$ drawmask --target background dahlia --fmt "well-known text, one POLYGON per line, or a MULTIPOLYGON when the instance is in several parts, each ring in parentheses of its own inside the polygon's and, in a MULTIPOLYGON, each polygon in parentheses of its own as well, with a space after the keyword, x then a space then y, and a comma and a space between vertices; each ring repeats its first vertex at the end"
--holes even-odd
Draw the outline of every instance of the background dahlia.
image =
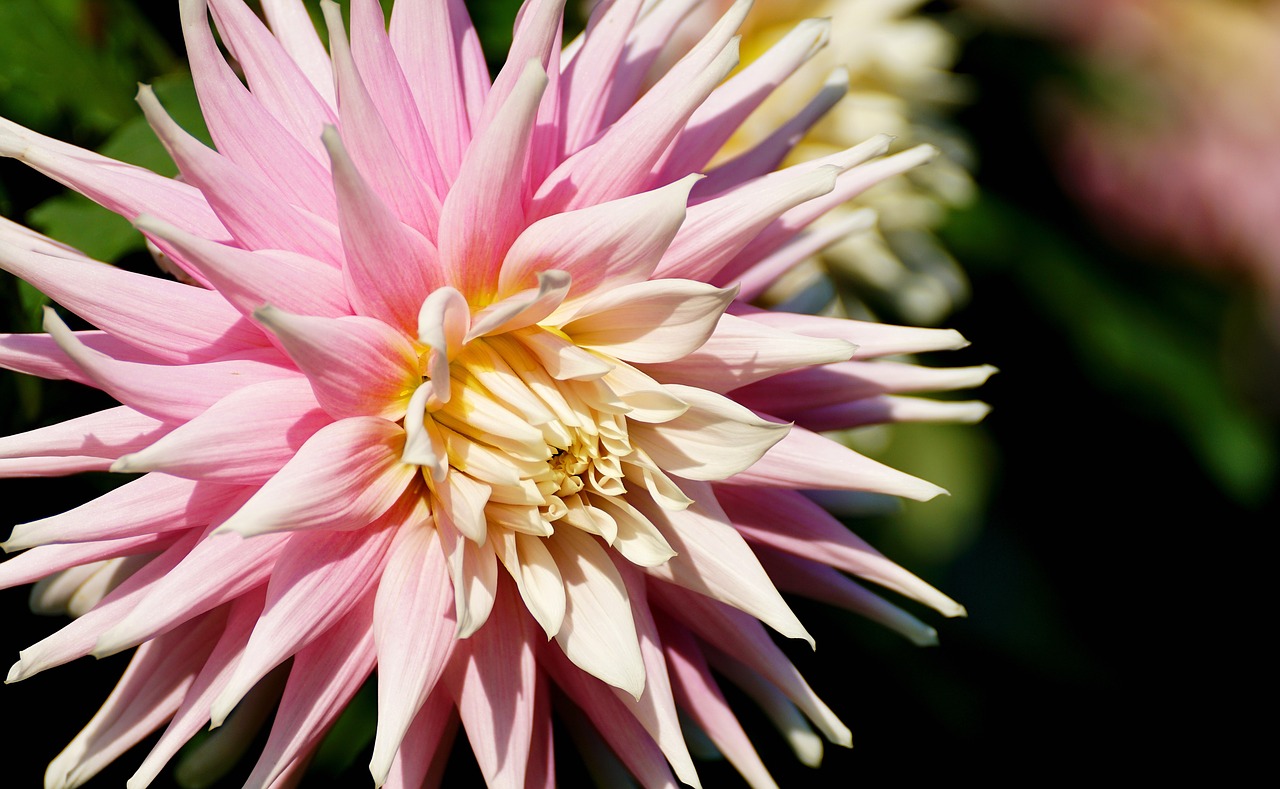
POLYGON ((694 2, 622 0, 600 6, 583 36, 561 50, 561 1, 525 3, 506 64, 492 82, 462 4, 451 0, 400 0, 387 24, 376 0, 353 0, 348 38, 339 6, 326 2, 327 51, 298 1, 263 0, 266 25, 239 0, 182 0, 183 29, 198 96, 216 151, 182 130, 145 86, 138 103, 183 175, 171 180, 0 121, 0 150, 130 219, 174 280, 113 269, 11 222, 0 223, 0 263, 95 328, 77 331, 47 308, 43 334, 0 336, 0 364, 24 373, 91 384, 122 405, 0 441, 0 474, 31 477, 106 470, 141 475, 82 507, 13 528, 0 584, 36 582, 36 607, 79 617, 21 654, 10 683, 82 656, 138 649, 116 692, 46 772, 47 787, 77 787, 153 731, 168 724, 128 786, 147 786, 182 745, 209 722, 220 729, 188 757, 189 773, 214 773, 274 707, 276 719, 246 786, 292 786, 347 703, 377 669, 377 730, 370 769, 377 784, 413 787, 438 780, 459 722, 490 786, 553 786, 551 707, 565 708, 597 758, 596 736, 642 785, 699 784, 682 729, 701 733, 754 787, 773 784, 716 683, 727 678, 760 704, 806 764, 821 760, 821 739, 848 746, 850 734, 763 629, 814 642, 774 586, 861 612, 926 645, 933 629, 847 578, 852 573, 954 616, 963 608, 871 549, 798 490, 861 491, 928 500, 942 489, 860 456, 819 432, 887 421, 979 420, 986 406, 902 396, 981 384, 991 367, 937 370, 873 358, 963 346, 958 334, 758 310, 734 298, 750 282, 786 271, 831 238, 805 229, 831 208, 934 155, 928 147, 887 156, 883 137, 775 172, 800 130, 790 123, 725 164, 707 164, 760 102, 826 43, 827 25, 811 22, 731 78, 746 1, 733 5, 683 57, 654 78, 648 71, 694 2), (217 46, 209 11, 238 73, 217 46))

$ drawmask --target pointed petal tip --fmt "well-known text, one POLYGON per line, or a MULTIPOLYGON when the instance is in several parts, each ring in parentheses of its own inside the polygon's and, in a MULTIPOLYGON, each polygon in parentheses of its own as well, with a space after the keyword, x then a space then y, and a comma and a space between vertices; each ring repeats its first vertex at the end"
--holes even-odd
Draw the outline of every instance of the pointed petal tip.
POLYGON ((21 659, 11 666, 7 674, 4 684, 12 684, 20 681, 26 678, 25 673, 25 668, 21 659))

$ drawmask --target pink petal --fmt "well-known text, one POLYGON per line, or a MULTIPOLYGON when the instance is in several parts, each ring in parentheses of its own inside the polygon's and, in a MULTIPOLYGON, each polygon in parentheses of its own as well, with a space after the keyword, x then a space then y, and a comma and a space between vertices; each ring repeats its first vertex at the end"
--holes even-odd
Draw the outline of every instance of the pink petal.
POLYGON ((343 272, 348 296, 360 314, 371 316, 408 331, 415 329, 418 312, 426 295, 444 284, 436 250, 425 236, 399 221, 384 201, 373 191, 357 169, 336 130, 330 128, 325 131, 324 140, 332 161, 334 185, 340 205, 340 225, 345 256, 343 272), (386 261, 395 261, 396 265, 388 266, 386 261))
POLYGON ((837 181, 837 168, 824 166, 813 171, 799 166, 760 178, 690 208, 688 218, 658 267, 657 275, 667 277, 685 277, 708 282, 755 239, 760 232, 787 212, 831 192, 837 181))
POLYGON ((407 161, 388 128, 354 62, 338 5, 325 3, 322 7, 330 36, 330 47, 337 87, 343 139, 354 163, 372 188, 401 221, 429 238, 435 238, 441 210, 438 194, 427 187, 429 183, 438 182, 440 178, 432 175, 421 151, 417 158, 407 161), (424 175, 432 181, 423 181, 424 175))
POLYGON ((131 481, 78 507, 47 518, 15 526, 12 535, 3 546, 6 551, 20 550, 33 546, 55 543, 121 539, 203 527, 209 524, 219 511, 238 500, 243 501, 249 487, 192 481, 156 473, 131 481))
POLYGON ((677 553, 664 565, 645 569, 647 573, 744 611, 789 638, 803 639, 813 645, 813 639, 775 588, 771 580, 739 533, 731 527, 710 486, 706 484, 686 483, 685 488, 695 502, 683 511, 667 511, 637 496, 637 506, 661 532, 677 553))
POLYGON ((620 67, 628 37, 644 4, 644 0, 617 0, 598 4, 589 19, 582 46, 564 69, 561 97, 561 112, 565 151, 573 154, 599 133, 604 120, 607 103, 602 98, 608 96, 613 83, 625 69, 620 67))
POLYGON ((287 536, 286 543, 270 575, 265 606, 232 679, 213 702, 211 716, 215 725, 220 725, 240 698, 274 667, 312 643, 322 643, 325 632, 351 617, 363 619, 363 628, 368 630, 369 646, 372 653, 372 614, 373 594, 392 539, 401 521, 390 517, 359 532, 303 532, 287 536))
POLYGON ((928 423, 978 423, 992 410, 987 404, 979 401, 945 401, 911 397, 878 396, 855 400, 845 403, 797 412, 794 416, 797 423, 813 431, 841 430, 874 424, 923 422, 928 423))
POLYGON ((745 12, 747 4, 739 2, 712 32, 596 140, 561 163, 539 188, 530 212, 532 218, 538 218, 611 200, 662 184, 652 182, 650 175, 652 168, 695 110, 737 63, 737 43, 731 40, 738 13, 745 12))
MULTIPOLYGON (((442 262, 448 272, 449 283, 456 287, 474 304, 486 303, 493 294, 501 261, 525 225, 522 191, 512 186, 521 182, 534 122, 548 77, 535 63, 522 64, 524 71, 491 123, 480 131, 466 152, 456 180, 444 202, 440 223, 439 245, 442 262)), ((499 95, 490 93, 489 104, 499 95)), ((555 5, 547 0, 543 6, 555 5)))
POLYGON ((38 546, 0 564, 0 590, 38 581, 45 577, 86 564, 126 556, 158 554, 179 540, 180 534, 153 534, 136 537, 64 545, 54 544, 38 546))
POLYGON ((274 184, 252 170, 245 169, 197 140, 185 131, 165 112, 150 87, 143 85, 139 90, 137 99, 148 121, 181 171, 184 180, 199 188, 239 244, 247 249, 282 249, 296 252, 337 265, 338 230, 332 222, 305 211, 294 208, 274 184))
POLYGON ((411 725, 405 738, 414 747, 398 749, 385 785, 386 789, 421 789, 425 786, 434 788, 439 786, 444 763, 448 756, 457 730, 458 720, 453 701, 446 693, 436 693, 428 696, 411 725))
POLYGON ((356 417, 335 422, 322 428, 301 447, 295 456, 238 511, 218 528, 222 531, 235 531, 245 536, 284 530, 362 529, 389 510, 414 478, 416 467, 400 463, 404 432, 398 425, 376 417, 356 417))
POLYGON ((530 0, 522 5, 518 13, 512 44, 508 51, 504 65, 495 79, 486 99, 480 116, 472 126, 476 140, 491 132, 491 126, 502 125, 512 97, 522 92, 521 83, 527 81, 532 62, 536 62, 544 75, 550 71, 551 60, 559 42, 563 18, 564 0, 530 0))
POLYGON ((172 258, 184 261, 207 278, 224 298, 243 314, 248 315, 266 302, 294 312, 330 317, 352 313, 339 270, 307 256, 278 250, 248 251, 208 241, 145 215, 137 221, 137 226, 172 258))
POLYGON ((330 107, 336 106, 331 65, 328 55, 318 35, 302 0, 259 0, 262 10, 275 38, 303 72, 312 86, 330 107))
POLYGON ((173 568, 162 578, 153 582, 124 618, 99 636, 92 654, 96 657, 105 657, 144 642, 196 616, 235 599, 264 584, 271 576, 290 537, 283 535, 268 535, 249 545, 236 535, 216 534, 202 540, 173 568))
POLYGON ((686 630, 663 617, 661 623, 666 657, 675 698, 685 712, 710 738, 717 748, 743 776, 754 789, 765 789, 776 786, 720 690, 695 640, 686 630))
POLYGON ((165 765, 209 720, 209 705, 228 682, 262 610, 265 598, 265 584, 257 589, 238 598, 227 606, 225 625, 216 637, 210 639, 214 646, 186 693, 168 726, 144 761, 128 782, 128 789, 141 789, 154 781, 165 765))
POLYGON ((812 490, 834 489, 870 491, 924 501, 946 493, 944 489, 868 458, 832 440, 799 427, 793 427, 790 432, 761 457, 754 465, 728 480, 735 485, 793 488, 812 490))
POLYGON ((721 317, 712 334, 702 346, 679 359, 659 364, 645 365, 645 371, 666 383, 688 385, 715 392, 725 393, 787 371, 847 360, 856 350, 855 346, 845 341, 803 336, 726 314, 721 317))
POLYGON ((747 151, 709 171, 704 186, 708 194, 716 194, 775 170, 809 130, 849 92, 849 73, 847 68, 839 67, 833 71, 816 95, 805 106, 773 132, 747 151))
POLYGON ((476 116, 489 88, 488 70, 462 0, 402 0, 394 5, 390 25, 390 40, 407 82, 444 171, 450 181, 456 176, 466 147, 471 139, 471 117, 476 116))
POLYGON ((223 40, 244 76, 253 95, 262 105, 292 136, 315 156, 320 156, 319 134, 325 125, 335 123, 331 102, 325 99, 286 51, 282 44, 242 0, 211 0, 210 6, 223 40))
POLYGON ((417 750, 422 746, 416 739, 405 741, 414 721, 435 686, 454 647, 453 597, 438 534, 430 523, 407 523, 399 529, 391 548, 389 558, 378 587, 373 617, 373 626, 378 662, 378 712, 377 731, 370 768, 376 784, 381 785, 388 777, 398 753, 417 750))
POLYGON ((114 459, 125 453, 136 451, 154 442, 172 428, 164 423, 123 406, 119 406, 11 436, 0 437, 0 458, 18 458, 36 456, 87 456, 114 459))
POLYGON ((774 643, 760 624, 752 617, 708 598, 682 591, 663 582, 654 582, 649 585, 650 594, 668 615, 679 621, 716 649, 734 656, 777 686, 808 715, 832 742, 847 746, 851 743, 851 733, 814 693, 797 670, 774 643))
POLYGON ((150 585, 166 575, 191 550, 201 537, 200 531, 192 529, 106 596, 94 609, 74 620, 52 635, 19 653, 20 660, 12 666, 5 681, 11 683, 25 679, 47 669, 90 654, 100 634, 122 620, 149 590, 150 585))
POLYGON ((535 223, 523 231, 508 251, 499 275, 498 294, 505 294, 530 286, 536 273, 552 268, 566 272, 572 277, 571 298, 647 280, 654 270, 685 218, 688 194, 698 177, 691 176, 662 188, 574 211, 552 215, 535 223))
MULTIPOLYGON (((183 34, 197 93, 205 120, 218 150, 240 166, 255 172, 282 191, 292 203, 329 220, 336 216, 328 175, 319 159, 284 127, 240 81, 222 57, 214 40, 207 15, 207 0, 180 0, 183 34)), ((313 133, 319 135, 322 129, 316 128, 313 133)))
POLYGON ((194 233, 215 240, 229 240, 230 236, 199 190, 188 184, 158 175, 146 169, 114 160, 43 136, 0 118, 0 155, 17 159, 129 220, 145 213, 152 214, 194 233))
MULTIPOLYGON (((96 387, 91 377, 59 347, 55 339, 47 334, 0 334, 0 366, 7 369, 52 380, 70 380, 96 387)), ((139 362, 154 362, 156 358, 99 331, 74 332, 76 338, 87 347, 117 359, 139 362)))
POLYGON ((749 540, 768 547, 840 569, 928 605, 948 616, 963 615, 964 609, 952 600, 884 556, 850 531, 822 507, 795 491, 755 489, 728 485, 716 486, 717 497, 736 528, 749 540))
POLYGON ((245 348, 262 347, 262 336, 215 292, 102 264, 79 255, 52 255, 25 250, 0 241, 0 268, 24 280, 60 304, 116 337, 163 361, 182 363, 205 361, 245 348))
POLYGON ((857 346, 856 359, 867 359, 882 356, 960 349, 968 346, 969 342, 956 330, 898 326, 875 322, 751 309, 739 313, 743 318, 760 324, 814 337, 843 339, 857 346))
POLYGON ((795 26, 777 43, 751 62, 712 93, 691 116, 687 125, 675 140, 658 169, 657 182, 662 183, 690 172, 700 172, 746 120, 748 116, 792 74, 825 46, 829 39, 831 24, 829 19, 805 19, 795 26))
POLYGON ((112 467, 112 471, 128 473, 158 471, 178 477, 241 484, 263 484, 290 460, 305 441, 333 420, 321 411, 306 379, 299 377, 248 386, 234 392, 156 442, 140 447, 134 453, 120 457, 112 467))
POLYGON ((176 711, 200 667, 208 656, 226 619, 226 611, 218 611, 140 647, 112 693, 91 721, 50 764, 46 772, 46 785, 77 786, 85 782, 157 728, 176 711))
POLYGON ((335 419, 359 416, 377 416, 393 420, 403 417, 408 399, 421 382, 417 353, 405 335, 375 319, 359 316, 328 318, 294 315, 268 305, 254 311, 255 318, 273 332, 310 383, 319 404, 335 419))
POLYGON ((751 385, 735 392, 735 398, 757 409, 786 414, 841 404, 860 398, 891 394, 950 391, 980 386, 997 370, 989 365, 955 368, 933 368, 903 363, 878 360, 845 362, 788 373, 776 379, 751 385), (778 392, 786 392, 786 397, 780 397, 778 392))
POLYGON ((45 327, 60 347, 86 374, 94 384, 121 402, 140 412, 168 422, 189 419, 201 413, 218 400, 243 386, 290 377, 297 373, 263 361, 276 356, 274 349, 238 354, 239 359, 220 359, 203 363, 178 366, 145 364, 115 359, 86 345, 70 331, 52 309, 45 307, 45 327))
POLYGON ((797 235, 791 240, 738 275, 735 281, 740 285, 740 300, 751 301, 756 299, 784 274, 836 243, 848 237, 871 230, 875 225, 877 217, 872 209, 857 209, 822 224, 818 227, 797 235))
POLYGON ((902 609, 854 582, 827 565, 759 547, 758 551, 762 562, 780 589, 843 608, 866 617, 904 636, 918 646, 935 646, 938 642, 936 630, 902 609))
POLYGON ((463 725, 488 787, 524 788, 534 723, 534 699, 536 683, 536 666, 524 610, 508 584, 504 584, 495 604, 489 625, 458 646, 457 656, 450 664, 446 679, 457 702, 463 725))
POLYGON ((291 767, 294 761, 318 743, 371 673, 375 664, 375 658, 371 623, 373 600, 371 591, 347 608, 351 611, 329 630, 297 654, 267 742, 261 756, 244 787, 256 789, 278 786, 275 782, 291 767))

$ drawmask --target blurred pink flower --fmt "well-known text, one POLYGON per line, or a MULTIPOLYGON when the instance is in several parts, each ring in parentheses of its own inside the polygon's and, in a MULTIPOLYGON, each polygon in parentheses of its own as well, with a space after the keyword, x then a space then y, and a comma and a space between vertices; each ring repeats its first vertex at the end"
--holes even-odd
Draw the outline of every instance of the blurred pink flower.
POLYGON ((601 7, 584 37, 560 51, 561 0, 526 2, 506 66, 491 83, 461 0, 400 0, 387 29, 377 0, 352 0, 350 41, 337 6, 327 2, 328 53, 296 0, 263 0, 269 29, 239 0, 182 0, 182 22, 196 87, 217 152, 177 127, 145 86, 138 102, 183 173, 174 181, 0 122, 0 149, 131 219, 185 284, 107 267, 12 223, 0 224, 0 264, 98 328, 73 332, 49 309, 43 335, 0 336, 0 364, 25 373, 88 383, 123 405, 0 441, 0 474, 34 477, 104 469, 144 475, 73 511, 16 526, 4 549, 26 551, 0 566, 0 586, 42 580, 33 600, 80 617, 20 655, 9 682, 83 656, 139 648, 114 694, 47 771, 46 787, 75 787, 169 720, 129 787, 147 786, 184 743, 206 724, 252 727, 278 702, 271 734, 247 786, 293 786, 323 735, 376 666, 379 719, 370 769, 377 784, 411 788, 436 779, 460 721, 490 786, 553 786, 551 687, 582 711, 641 784, 698 783, 676 711, 703 730, 754 787, 772 783, 721 694, 709 667, 739 683, 766 708, 807 763, 821 759, 821 744, 802 716, 834 743, 849 745, 849 732, 803 680, 759 624, 813 642, 773 585, 860 611, 926 644, 933 629, 841 575, 852 573, 955 616, 960 606, 864 544, 796 489, 862 490, 928 500, 941 489, 865 458, 815 432, 894 420, 977 420, 986 406, 899 396, 981 384, 990 367, 936 370, 869 358, 964 346, 957 333, 758 311, 733 300, 740 285, 810 253, 807 224, 869 186, 928 158, 925 148, 884 158, 881 140, 774 173, 795 131, 787 128, 736 159, 696 176, 757 103, 813 50, 790 43, 725 82, 737 62, 734 32, 750 4, 739 2, 645 93, 638 95, 650 63, 691 2, 619 0, 601 7), (221 56, 206 15, 209 8, 247 86, 221 56))
POLYGON ((1094 103, 1058 96, 1052 128, 1057 136, 1063 177, 1109 232, 1211 268, 1229 268, 1242 273, 1280 304, 1280 241, 1274 231, 1275 216, 1280 215, 1280 149, 1275 132, 1280 122, 1280 4, 1274 0, 1092 0, 1087 3, 1028 2, 1019 4, 988 0, 968 0, 981 6, 998 7, 1007 18, 1036 26, 1076 48, 1113 93, 1094 103))

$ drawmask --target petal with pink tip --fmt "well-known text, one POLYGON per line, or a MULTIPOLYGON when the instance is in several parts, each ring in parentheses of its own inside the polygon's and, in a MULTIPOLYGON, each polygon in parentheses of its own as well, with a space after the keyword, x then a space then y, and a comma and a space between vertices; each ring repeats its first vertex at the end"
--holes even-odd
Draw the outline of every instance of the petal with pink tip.
POLYGON ((430 239, 435 238, 440 217, 440 198, 422 178, 424 161, 407 161, 388 128, 353 60, 340 9, 336 3, 325 3, 321 6, 329 32, 330 49, 337 87, 343 139, 354 163, 372 188, 401 221, 430 239))
POLYGON ((144 448, 171 430, 172 426, 123 406, 119 406, 29 431, 0 438, 0 458, 16 458, 36 456, 71 456, 78 455, 112 458, 144 448))
MULTIPOLYGON (((441 259, 451 285, 457 287, 473 305, 485 301, 493 294, 501 261, 525 225, 522 190, 511 185, 520 183, 540 99, 547 84, 547 75, 537 63, 529 62, 510 95, 490 124, 473 140, 465 155, 456 180, 444 202, 440 219, 439 246, 441 259)), ((497 94, 490 94, 491 103, 497 94)))
POLYGON ((215 240, 230 240, 229 234, 198 189, 174 179, 164 177, 143 168, 117 161, 43 136, 0 118, 0 156, 15 158, 116 213, 130 219, 145 213, 156 215, 193 233, 215 240))
POLYGON ((946 492, 943 488, 870 459, 830 439, 799 427, 793 427, 790 432, 771 448, 751 467, 733 476, 730 482, 735 485, 758 485, 774 488, 796 488, 812 490, 856 490, 877 492, 925 502, 946 492))
POLYGON ((60 304, 118 338, 163 361, 181 363, 204 361, 245 348, 262 347, 261 337, 217 293, 159 278, 138 274, 90 260, 80 255, 52 255, 22 249, 0 240, 0 268, 18 276, 60 304))
POLYGON ((919 578, 887 558, 852 532, 818 504, 795 491, 761 489, 719 484, 716 488, 717 496, 735 527, 752 542, 843 570, 934 608, 947 616, 964 615, 964 608, 919 578))
POLYGON ((560 42, 564 5, 563 0, 527 0, 518 11, 512 43, 507 53, 505 63, 495 78, 480 115, 472 125, 475 138, 480 138, 509 119, 504 116, 511 98, 521 92, 531 66, 536 63, 544 75, 552 71, 552 61, 557 55, 556 49, 560 42))
POLYGON ((316 89, 294 60, 288 54, 282 44, 242 0, 210 0, 209 4, 223 41, 238 65, 253 95, 272 116, 300 143, 316 156, 321 154, 318 137, 323 126, 334 122, 333 106, 316 89))
POLYGON ((181 0, 180 5, 183 33, 198 98, 211 135, 218 150, 241 166, 255 171, 287 195, 290 201, 327 219, 332 219, 336 214, 327 175, 320 161, 275 118, 241 82, 223 58, 213 37, 207 14, 207 0, 181 0))
POLYGON ((99 658, 111 655, 149 640, 191 618, 232 600, 267 582, 271 576, 290 537, 285 535, 268 535, 250 544, 235 535, 222 534, 204 538, 173 568, 162 578, 153 582, 124 618, 99 636, 92 654, 99 658))
POLYGON ((417 468, 400 462, 404 432, 398 425, 376 417, 356 417, 338 421, 322 428, 303 444, 296 455, 239 510, 219 527, 219 531, 234 531, 246 536, 285 530, 356 530, 364 528, 389 510, 414 478, 417 468))
POLYGON ((78 507, 47 518, 16 525, 8 541, 3 544, 3 549, 8 552, 59 542, 78 542, 138 537, 206 526, 224 508, 246 499, 251 488, 187 480, 160 474, 150 474, 120 486, 78 507))
POLYGON ((685 277, 709 282, 745 248, 752 244, 757 235, 786 212, 831 192, 837 182, 838 170, 834 166, 809 169, 802 165, 762 177, 690 208, 688 217, 657 269, 657 275, 665 277, 685 277))
POLYGON ((638 698, 645 689, 645 670, 625 585, 607 552, 591 536, 574 529, 560 529, 546 543, 555 560, 565 584, 566 606, 564 620, 555 638, 565 656, 585 672, 638 698))
POLYGON ((523 623, 524 612, 508 583, 497 597, 489 626, 481 629, 458 648, 458 657, 451 663, 446 678, 457 701, 460 716, 487 786, 523 789, 531 746, 537 668, 531 643, 523 623))
POLYGON ((181 421, 192 418, 229 393, 250 384, 297 376, 295 372, 259 360, 276 356, 276 351, 240 354, 241 358, 233 360, 223 359, 197 364, 178 366, 143 364, 114 359, 85 345, 61 320, 52 309, 45 307, 45 327, 61 349, 78 365, 99 388, 136 410, 165 422, 181 421))
POLYGON ((158 441, 129 455, 122 456, 110 467, 113 472, 132 473, 159 471, 173 476, 235 484, 263 484, 288 462, 308 438, 333 420, 317 406, 311 388, 303 378, 251 385, 232 393, 158 441))
MULTIPOLYGON (((453 596, 438 535, 430 520, 400 526, 390 549, 389 558, 379 583, 374 606, 373 627, 378 663, 378 707, 377 730, 370 768, 377 786, 385 782, 412 722, 434 687, 454 646, 453 596)), ((410 743, 410 750, 419 748, 417 741, 410 743)))
MULTIPOLYGON (((384 519, 359 532, 310 532, 287 535, 283 549, 270 575, 265 607, 232 678, 212 704, 211 717, 215 726, 221 724, 239 699, 275 666, 314 642, 351 613, 358 615, 366 597, 371 608, 373 594, 392 539, 407 512, 399 507, 384 519)), ((367 611, 364 626, 371 630, 371 611, 367 611)))
POLYGON ((393 6, 389 34, 391 43, 445 173, 450 181, 457 174, 467 144, 471 141, 471 117, 478 114, 480 104, 489 88, 488 68, 480 51, 479 43, 462 0, 401 0, 393 6))
POLYGON ((209 241, 149 216, 137 219, 136 226, 153 240, 159 248, 172 258, 182 260, 199 272, 241 313, 248 315, 266 302, 294 312, 329 317, 352 314, 340 273, 334 268, 307 256, 281 250, 249 251, 209 241))
POLYGON ((809 337, 773 328, 725 313, 720 319, 714 331, 702 346, 679 359, 665 363, 645 366, 644 370, 669 384, 683 384, 721 393, 733 391, 741 387, 791 370, 845 361, 857 350, 854 345, 841 340, 809 337))
POLYGON ((791 426, 762 419, 732 400, 702 389, 672 384, 666 388, 690 406, 684 414, 668 422, 654 425, 639 423, 630 426, 630 439, 646 451, 663 471, 692 480, 719 480, 744 471, 784 440, 791 426))
POLYGON ((265 585, 229 603, 224 626, 217 635, 211 652, 195 676, 176 713, 154 747, 127 784, 127 789, 143 789, 154 781, 164 766, 209 720, 209 705, 229 680, 260 613, 265 599, 265 585))
POLYGON ((443 284, 437 251, 426 237, 401 222, 382 199, 371 189, 346 150, 337 131, 331 127, 325 130, 323 137, 333 168, 333 182, 340 208, 339 222, 345 254, 343 273, 349 299, 359 313, 377 318, 408 331, 416 329, 417 316, 426 295, 443 284))
POLYGON ((334 224, 311 213, 294 208, 272 183, 253 171, 244 169, 194 138, 174 122, 160 104, 151 88, 145 85, 139 88, 137 99, 149 123, 179 168, 185 180, 200 189, 240 245, 247 249, 281 249, 294 251, 337 265, 338 231, 334 224))
POLYGON ((778 592, 757 559, 739 533, 729 525, 710 485, 703 483, 685 483, 686 488, 694 502, 683 511, 666 511, 637 496, 636 507, 660 529, 676 553, 666 564, 645 569, 649 574, 742 610, 789 638, 803 639, 813 646, 814 640, 778 592))
POLYGON ((756 550, 764 567, 781 590, 840 607, 868 618, 900 634, 918 646, 936 646, 938 642, 937 631, 914 616, 851 580, 828 565, 794 556, 757 545, 756 550))
POLYGON ((777 789, 775 784, 728 704, 711 674, 710 669, 692 636, 680 626, 668 626, 662 629, 666 660, 675 697, 681 708, 710 738, 717 748, 748 782, 752 789, 777 789))
POLYGON ((551 268, 567 272, 572 278, 571 299, 648 279, 684 221, 689 192, 700 176, 692 175, 661 188, 574 211, 553 215, 538 221, 523 231, 507 253, 499 276, 498 293, 505 294, 529 285, 534 274, 551 268))
POLYGON ((226 620, 226 611, 219 611, 203 617, 140 647, 110 696, 88 724, 48 766, 45 777, 46 786, 80 786, 157 728, 177 710, 199 668, 208 657, 226 620))
POLYGON ((664 362, 677 359, 697 349, 710 337, 721 315, 736 293, 733 289, 723 290, 704 283, 687 280, 652 280, 619 287, 599 294, 580 303, 573 318, 559 328, 579 346, 598 349, 624 361, 643 363, 664 362))
POLYGON ((275 334, 309 382, 319 404, 336 419, 359 416, 376 416, 394 420, 403 417, 409 399, 421 381, 416 350, 404 335, 376 319, 359 316, 328 318, 294 315, 268 305, 255 310, 254 317, 275 334))
POLYGON ((266 789, 277 789, 276 782, 287 770, 298 766, 295 760, 318 743, 371 673, 376 662, 371 623, 373 601, 372 591, 345 608, 351 612, 296 654, 267 743, 245 786, 266 789))

